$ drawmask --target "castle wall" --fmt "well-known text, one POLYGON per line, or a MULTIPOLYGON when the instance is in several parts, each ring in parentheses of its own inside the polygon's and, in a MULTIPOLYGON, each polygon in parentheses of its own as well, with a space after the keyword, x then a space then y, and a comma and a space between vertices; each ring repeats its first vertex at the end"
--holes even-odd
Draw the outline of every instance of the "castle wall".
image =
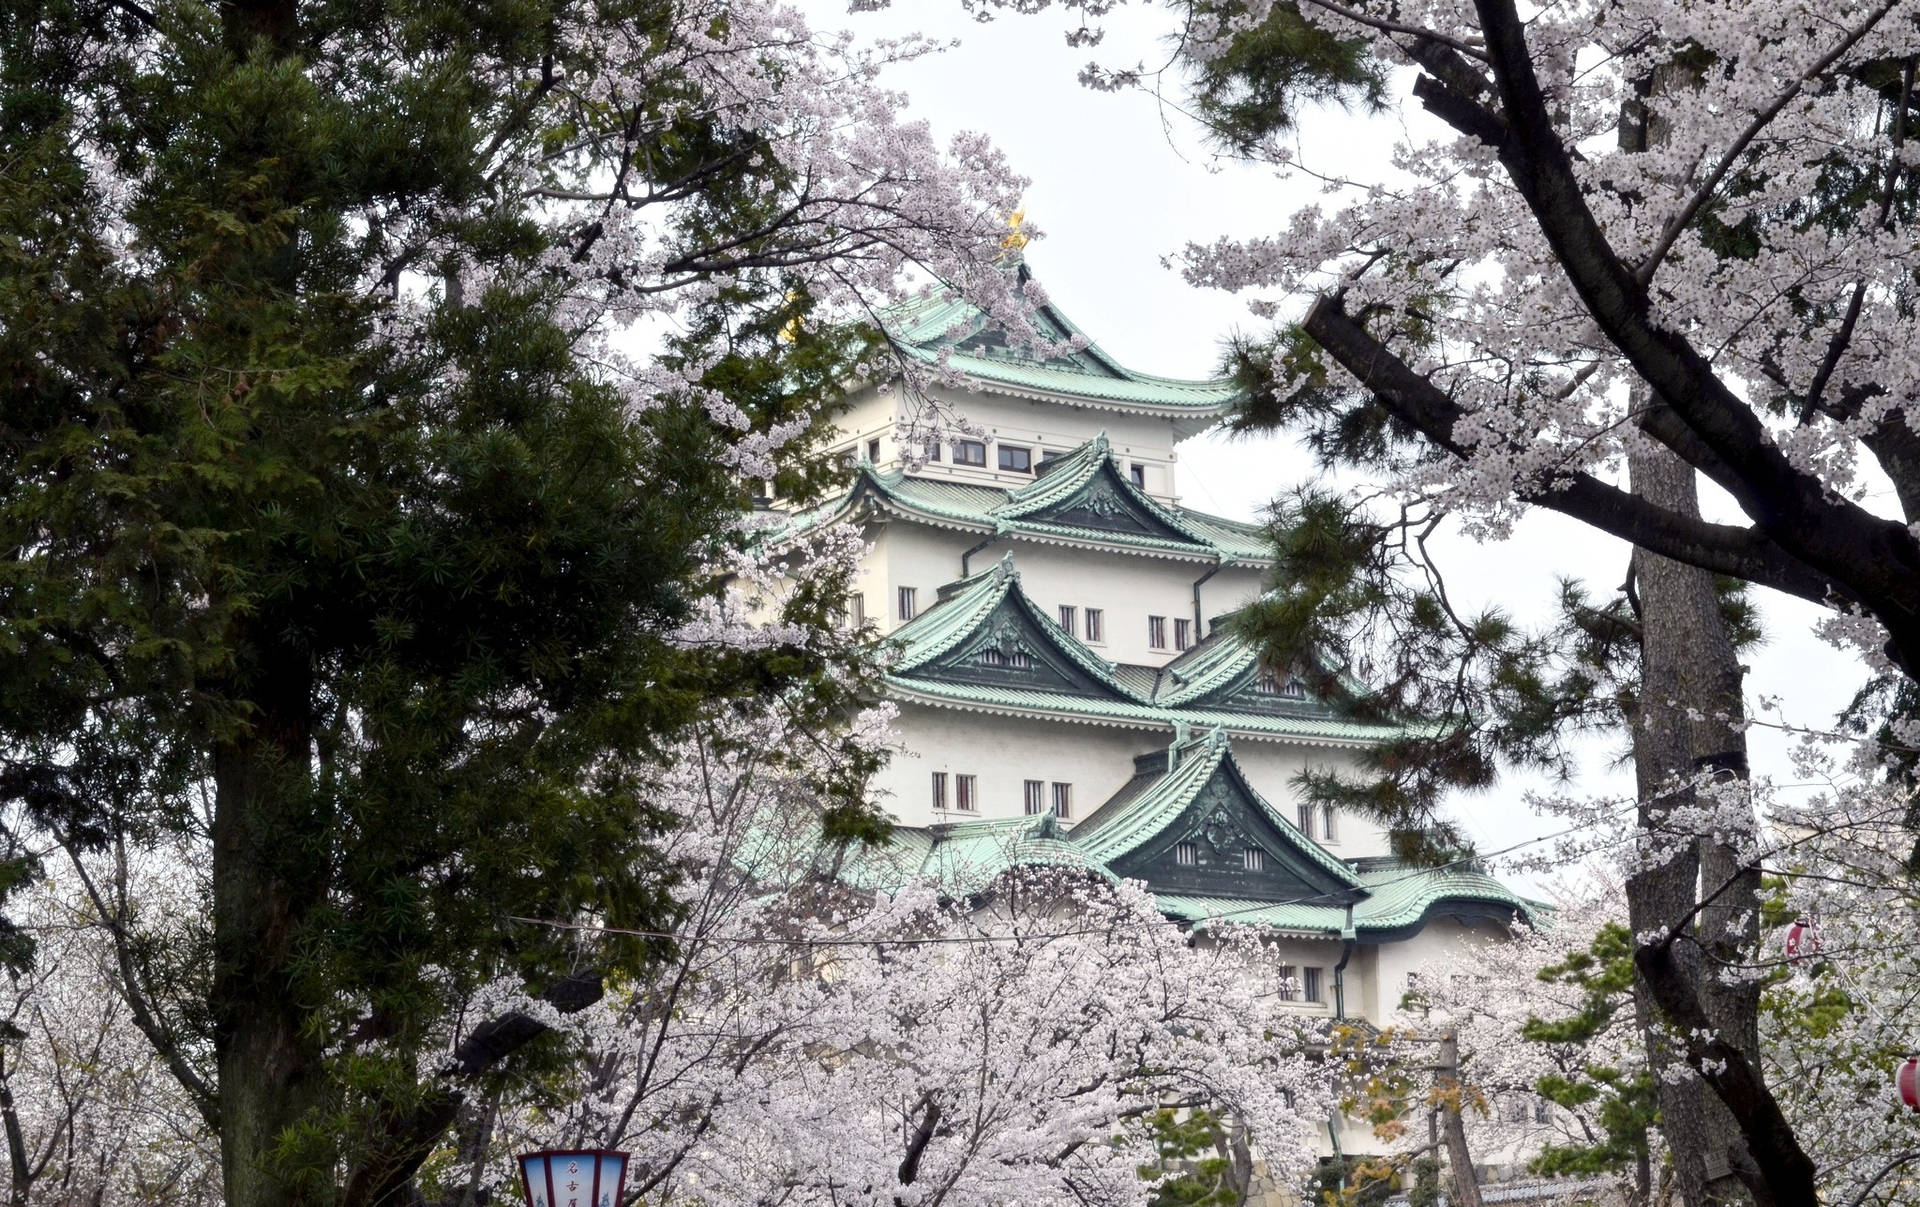
POLYGON ((876 800, 903 824, 920 826, 938 822, 1008 818, 1024 815, 1023 781, 1034 778, 1046 782, 1049 802, 1054 782, 1072 784, 1073 820, 1087 816, 1132 777, 1134 755, 1165 747, 1169 733, 995 715, 903 703, 897 728, 902 746, 876 779, 876 800), (954 776, 975 775, 979 791, 977 812, 958 812, 954 776), (948 811, 936 814, 931 806, 931 772, 947 772, 948 811))

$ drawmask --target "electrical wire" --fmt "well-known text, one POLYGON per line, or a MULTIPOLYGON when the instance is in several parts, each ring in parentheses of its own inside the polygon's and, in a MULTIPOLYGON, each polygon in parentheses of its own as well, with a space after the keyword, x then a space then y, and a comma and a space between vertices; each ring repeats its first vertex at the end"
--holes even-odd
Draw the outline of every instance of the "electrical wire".
MULTIPOLYGON (((728 943, 745 946, 822 947, 860 947, 878 945, 901 947, 992 942, 1034 942, 1112 933, 1123 926, 1165 926, 1165 919, 1143 920, 1135 923, 1057 931, 949 936, 794 938, 775 936, 729 936, 610 926, 586 922, 507 915, 507 921, 559 930, 664 940, 680 943, 728 943)), ((1599 824, 1591 821, 1521 841, 1491 852, 1477 853, 1430 867, 1416 868, 1366 887, 1376 890, 1510 854, 1525 848, 1579 833, 1599 824)), ((1346 890, 1323 892, 1295 898, 1253 903, 1245 907, 1208 914, 1205 922, 1212 923, 1243 915, 1294 905, 1345 904, 1346 890)))

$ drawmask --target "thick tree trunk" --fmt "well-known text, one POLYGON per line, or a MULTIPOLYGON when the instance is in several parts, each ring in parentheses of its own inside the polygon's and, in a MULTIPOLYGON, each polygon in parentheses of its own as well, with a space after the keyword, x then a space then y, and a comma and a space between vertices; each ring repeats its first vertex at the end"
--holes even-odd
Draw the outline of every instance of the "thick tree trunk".
MULTIPOLYGON (((1746 770, 1745 740, 1737 725, 1741 712, 1741 670, 1724 623, 1710 574, 1636 548, 1633 559, 1642 634, 1642 679, 1633 729, 1640 826, 1652 850, 1672 850, 1671 860, 1633 876, 1627 886, 1630 923, 1637 935, 1683 924, 1704 892, 1720 896, 1692 922, 1699 944, 1680 944, 1674 950, 1718 1030, 1758 1066, 1757 988, 1721 984, 1713 957, 1732 958, 1743 943, 1757 939, 1758 877, 1740 869, 1738 852, 1719 843, 1662 833, 1669 811, 1705 802, 1680 782, 1704 768, 1744 781, 1746 770)), ((1683 1201, 1690 1207, 1745 1201, 1745 1190, 1732 1171, 1745 1147, 1737 1123, 1710 1087, 1689 1072, 1673 1081, 1657 1076, 1662 1122, 1683 1201)), ((1634 492, 1681 515, 1699 514, 1693 468, 1664 448, 1650 448, 1629 455, 1634 492)), ((1666 1023, 1643 979, 1636 982, 1636 1006, 1656 1075, 1680 1060, 1664 1038, 1666 1023)))
POLYGON ((1442 1091, 1441 1128, 1451 1178, 1452 1192, 1449 1202, 1456 1207, 1483 1207, 1462 1118, 1462 1084, 1460 1080, 1458 1046, 1455 1032, 1449 1028, 1439 1040, 1437 1062, 1442 1091))
POLYGON ((214 1014, 223 1177, 227 1207, 281 1207, 308 1202, 276 1151, 283 1137, 314 1104, 321 1045, 303 1030, 304 1011, 293 980, 299 930, 325 895, 327 857, 309 783, 310 717, 309 670, 301 650, 275 648, 252 673, 259 689, 250 693, 258 710, 245 736, 216 749, 212 876, 214 939, 214 1014))

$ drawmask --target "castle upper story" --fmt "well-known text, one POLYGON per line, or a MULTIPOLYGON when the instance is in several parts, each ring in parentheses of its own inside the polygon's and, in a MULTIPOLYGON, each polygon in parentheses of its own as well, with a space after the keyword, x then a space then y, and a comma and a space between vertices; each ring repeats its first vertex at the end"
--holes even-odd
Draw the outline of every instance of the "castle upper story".
MULTIPOLYGON (((864 460, 881 471, 900 470, 929 481, 1014 490, 1034 480, 1047 464, 1103 435, 1124 476, 1161 503, 1176 504, 1176 445, 1216 424, 1241 398, 1230 380, 1157 377, 1131 369, 1093 343, 1055 304, 1037 306, 1033 324, 1051 344, 1072 349, 1054 356, 1014 345, 978 308, 957 298, 934 292, 880 316, 884 329, 901 360, 920 370, 861 385, 850 393, 834 451, 864 460), (914 377, 934 377, 932 384, 916 386, 914 377)), ((1022 287, 1031 279, 1024 265, 1017 269, 1022 287)))

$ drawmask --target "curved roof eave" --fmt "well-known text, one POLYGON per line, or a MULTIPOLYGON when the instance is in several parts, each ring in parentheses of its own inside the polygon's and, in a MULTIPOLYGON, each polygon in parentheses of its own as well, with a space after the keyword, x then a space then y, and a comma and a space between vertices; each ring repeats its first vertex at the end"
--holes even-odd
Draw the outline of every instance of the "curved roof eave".
POLYGON ((1222 726, 1231 740, 1261 741, 1333 749, 1365 749, 1378 743, 1379 737, 1312 735, 1236 726, 1230 718, 1210 716, 1204 720, 1173 714, 1150 717, 1135 717, 960 698, 937 692, 926 691, 889 674, 882 678, 890 695, 896 699, 927 706, 981 714, 1044 719, 1100 727, 1171 733, 1182 720, 1193 726, 1222 726))

